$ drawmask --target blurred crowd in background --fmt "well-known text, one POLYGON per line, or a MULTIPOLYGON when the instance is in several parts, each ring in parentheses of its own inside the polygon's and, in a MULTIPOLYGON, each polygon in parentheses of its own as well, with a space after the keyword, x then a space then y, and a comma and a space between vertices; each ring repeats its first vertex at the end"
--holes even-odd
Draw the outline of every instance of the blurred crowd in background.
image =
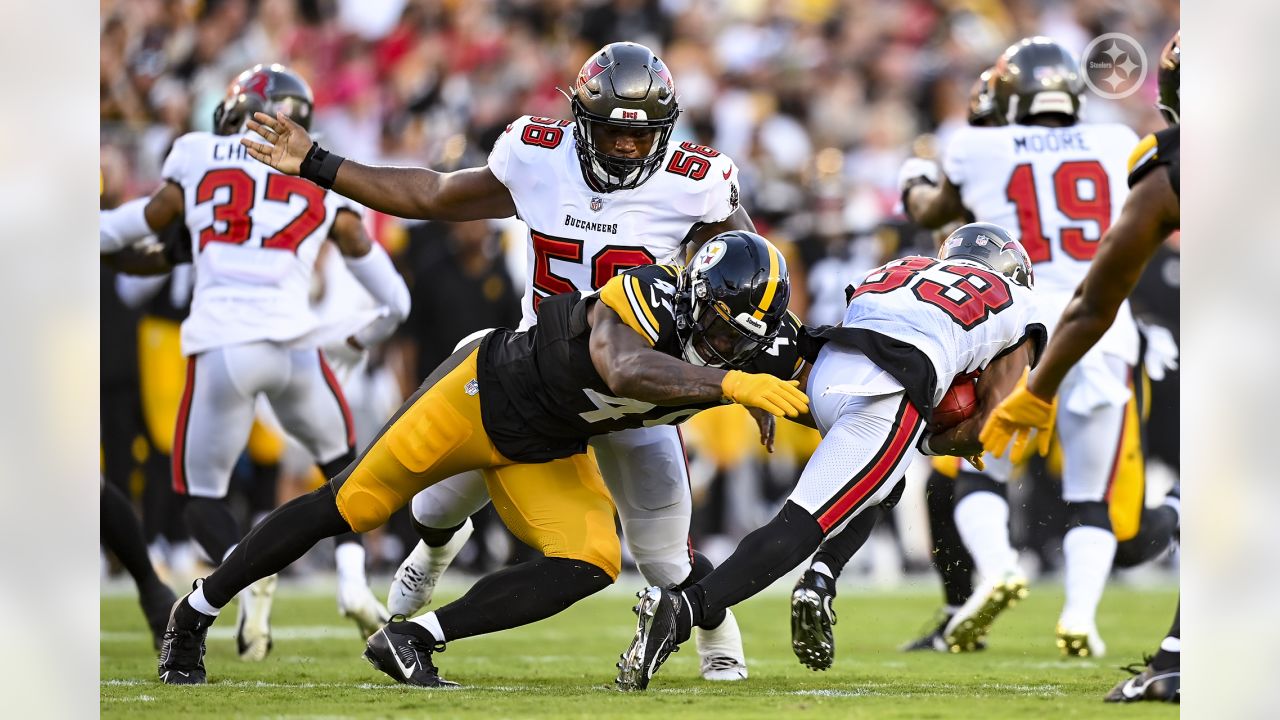
MULTIPOLYGON (((742 200, 760 231, 785 250, 793 278, 793 310, 811 325, 837 322, 844 306, 844 287, 887 259, 912 252, 933 253, 933 236, 901 218, 896 175, 904 158, 940 154, 952 132, 966 123, 970 86, 1008 44, 1026 35, 1047 34, 1077 53, 1102 32, 1123 32, 1139 40, 1151 61, 1179 25, 1178 0, 622 0, 615 2, 558 0, 107 0, 101 4, 101 131, 104 208, 154 191, 169 144, 185 131, 210 129, 213 110, 237 73, 259 62, 283 62, 309 80, 317 100, 312 129, 336 153, 368 163, 452 169, 483 164, 495 137, 520 114, 569 118, 568 101, 560 94, 595 48, 626 39, 651 46, 671 68, 683 112, 673 138, 712 146, 734 158, 741 170, 742 200)), ((413 314, 396 339, 376 353, 363 373, 368 402, 395 407, 469 331, 518 322, 527 241, 520 223, 411 223, 370 212, 367 225, 397 260, 413 291, 413 314)), ((150 353, 176 353, 176 327, 191 280, 176 273, 143 291, 103 270, 103 472, 144 500, 144 519, 158 559, 180 566, 183 531, 163 496, 167 479, 165 412, 164 375, 150 353)), ((816 435, 788 427, 772 457, 759 452, 750 419, 719 411, 685 426, 696 486, 695 540, 729 550, 739 537, 772 515, 816 442, 816 435)), ((1170 248, 1155 262, 1135 304, 1148 320, 1177 330, 1177 253, 1170 248)), ((1085 120, 1124 122, 1142 135, 1164 126, 1154 108, 1155 72, 1141 91, 1119 102, 1088 97, 1085 120)), ((265 432, 240 473, 250 498, 279 473, 304 485, 317 478, 290 465, 288 446, 265 432)), ((1151 455, 1177 473, 1177 375, 1167 375, 1152 411, 1151 455)), ((919 505, 901 505, 885 562, 907 570, 927 565, 919 505)), ((499 537, 500 523, 492 523, 490 541, 459 558, 477 570, 504 562, 519 549, 499 537)), ((394 569, 410 539, 406 521, 370 554, 394 569)), ((1026 531, 1021 542, 1053 569, 1053 533, 1026 531)), ((275 500, 245 500, 252 515, 275 500)), ((289 496, 302 488, 287 482, 276 492, 289 496)), ((1046 503, 1058 496, 1045 480, 1046 503)))

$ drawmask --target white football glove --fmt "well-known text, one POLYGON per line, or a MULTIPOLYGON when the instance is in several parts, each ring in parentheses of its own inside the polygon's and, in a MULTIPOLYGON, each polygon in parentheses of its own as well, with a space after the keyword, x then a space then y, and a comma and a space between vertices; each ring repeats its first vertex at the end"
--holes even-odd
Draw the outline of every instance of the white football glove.
POLYGON ((1166 376, 1167 371, 1179 369, 1179 347, 1170 330, 1160 325, 1138 321, 1138 325, 1146 341, 1146 346, 1143 361, 1147 374, 1153 381, 1162 381, 1166 376))
POLYGON ((900 169, 898 177, 898 187, 900 193, 905 191, 910 181, 922 179, 935 186, 939 183, 939 167, 934 161, 916 157, 912 157, 906 160, 900 169))

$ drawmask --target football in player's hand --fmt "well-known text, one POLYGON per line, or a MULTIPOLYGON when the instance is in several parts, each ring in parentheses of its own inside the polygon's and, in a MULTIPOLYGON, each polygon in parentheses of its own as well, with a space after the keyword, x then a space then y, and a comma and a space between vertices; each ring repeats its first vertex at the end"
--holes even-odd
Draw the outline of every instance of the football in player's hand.
POLYGON ((940 402, 935 408, 928 429, 931 433, 939 433, 954 427, 963 421, 971 417, 977 410, 976 390, 976 381, 971 377, 963 375, 956 378, 940 402))

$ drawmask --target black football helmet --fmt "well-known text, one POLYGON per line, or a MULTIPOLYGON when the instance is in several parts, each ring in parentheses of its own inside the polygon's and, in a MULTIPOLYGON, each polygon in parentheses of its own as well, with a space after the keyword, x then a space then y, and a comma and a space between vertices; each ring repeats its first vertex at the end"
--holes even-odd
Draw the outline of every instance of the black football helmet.
POLYGON ((952 232, 941 245, 938 257, 943 260, 971 260, 995 271, 1017 284, 1031 289, 1034 284, 1034 276, 1031 262, 1024 248, 1003 227, 990 223, 975 222, 964 225, 952 232))
POLYGON ((995 105, 999 114, 1009 123, 1024 124, 1034 116, 1044 114, 1059 114, 1074 120, 1078 119, 1084 86, 1076 58, 1061 45, 1046 37, 1038 36, 1024 39, 1006 49, 993 68, 993 87, 995 105))
POLYGON ((684 359, 692 364, 720 367, 741 367, 773 343, 786 315, 789 299, 789 279, 785 261, 779 250, 759 234, 743 231, 730 231, 715 236, 704 245, 682 271, 677 287, 675 316, 684 359))
POLYGON ((213 126, 215 134, 224 135, 236 134, 242 131, 246 120, 255 112, 263 112, 273 116, 279 110, 305 129, 309 129, 314 103, 314 96, 308 84, 297 74, 280 64, 258 64, 240 74, 229 87, 226 98, 214 109, 213 126))
POLYGON ((605 46, 585 63, 567 94, 575 121, 575 137, 578 157, 584 173, 604 192, 637 187, 651 177, 663 162, 670 137, 679 113, 673 80, 665 64, 646 46, 628 42, 617 42, 605 46), (615 157, 597 147, 591 129, 598 124, 653 130, 653 140, 648 156, 633 158, 615 157))
POLYGON ((1180 29, 1171 39, 1165 47, 1161 55, 1158 72, 1158 95, 1157 106, 1169 126, 1180 124, 1180 29))
POLYGON ((992 80, 994 68, 988 68, 982 72, 970 90, 968 121, 968 125, 987 127, 1005 125, 1005 120, 997 110, 992 85, 992 80))

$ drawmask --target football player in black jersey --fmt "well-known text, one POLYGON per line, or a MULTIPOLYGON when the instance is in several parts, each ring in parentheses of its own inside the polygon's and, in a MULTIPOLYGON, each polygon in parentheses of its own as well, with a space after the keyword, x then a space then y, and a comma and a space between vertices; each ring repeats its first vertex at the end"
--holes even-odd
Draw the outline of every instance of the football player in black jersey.
POLYGON ((365 658, 399 682, 431 687, 454 684, 440 678, 430 656, 446 642, 526 624, 552 615, 616 580, 621 560, 612 504, 602 481, 592 488, 581 485, 571 464, 584 461, 588 437, 621 429, 676 423, 702 409, 732 401, 793 419, 808 413, 808 400, 796 380, 803 370, 801 325, 787 310, 790 284, 782 254, 765 239, 748 231, 731 231, 712 238, 685 268, 645 266, 616 275, 596 295, 562 294, 542 301, 538 324, 527 331, 496 330, 464 346, 435 370, 356 461, 318 490, 279 507, 248 534, 214 573, 173 607, 161 654, 158 673, 165 683, 204 683, 204 639, 219 610, 253 581, 282 569, 323 538, 352 530, 365 532, 381 525, 421 489, 465 470, 483 469, 500 516, 519 538, 543 552, 543 558, 505 569, 479 580, 464 597, 416 620, 389 623, 369 638, 365 658))
MULTIPOLYGON (((1180 223, 1179 176, 1179 95, 1180 51, 1179 32, 1170 40, 1160 58, 1158 106, 1170 126, 1143 139, 1130 157, 1130 193, 1120 216, 1104 236, 1091 266, 1063 314, 1037 368, 996 408, 980 436, 986 450, 1000 457, 1012 442, 1015 457, 1037 432, 1046 438, 1052 431, 1053 399, 1067 371, 1099 340, 1112 323, 1120 304, 1131 294, 1149 260, 1180 223)), ((1159 651, 1138 674, 1118 684, 1105 698, 1109 702, 1152 700, 1179 702, 1180 698, 1180 610, 1159 651)))

